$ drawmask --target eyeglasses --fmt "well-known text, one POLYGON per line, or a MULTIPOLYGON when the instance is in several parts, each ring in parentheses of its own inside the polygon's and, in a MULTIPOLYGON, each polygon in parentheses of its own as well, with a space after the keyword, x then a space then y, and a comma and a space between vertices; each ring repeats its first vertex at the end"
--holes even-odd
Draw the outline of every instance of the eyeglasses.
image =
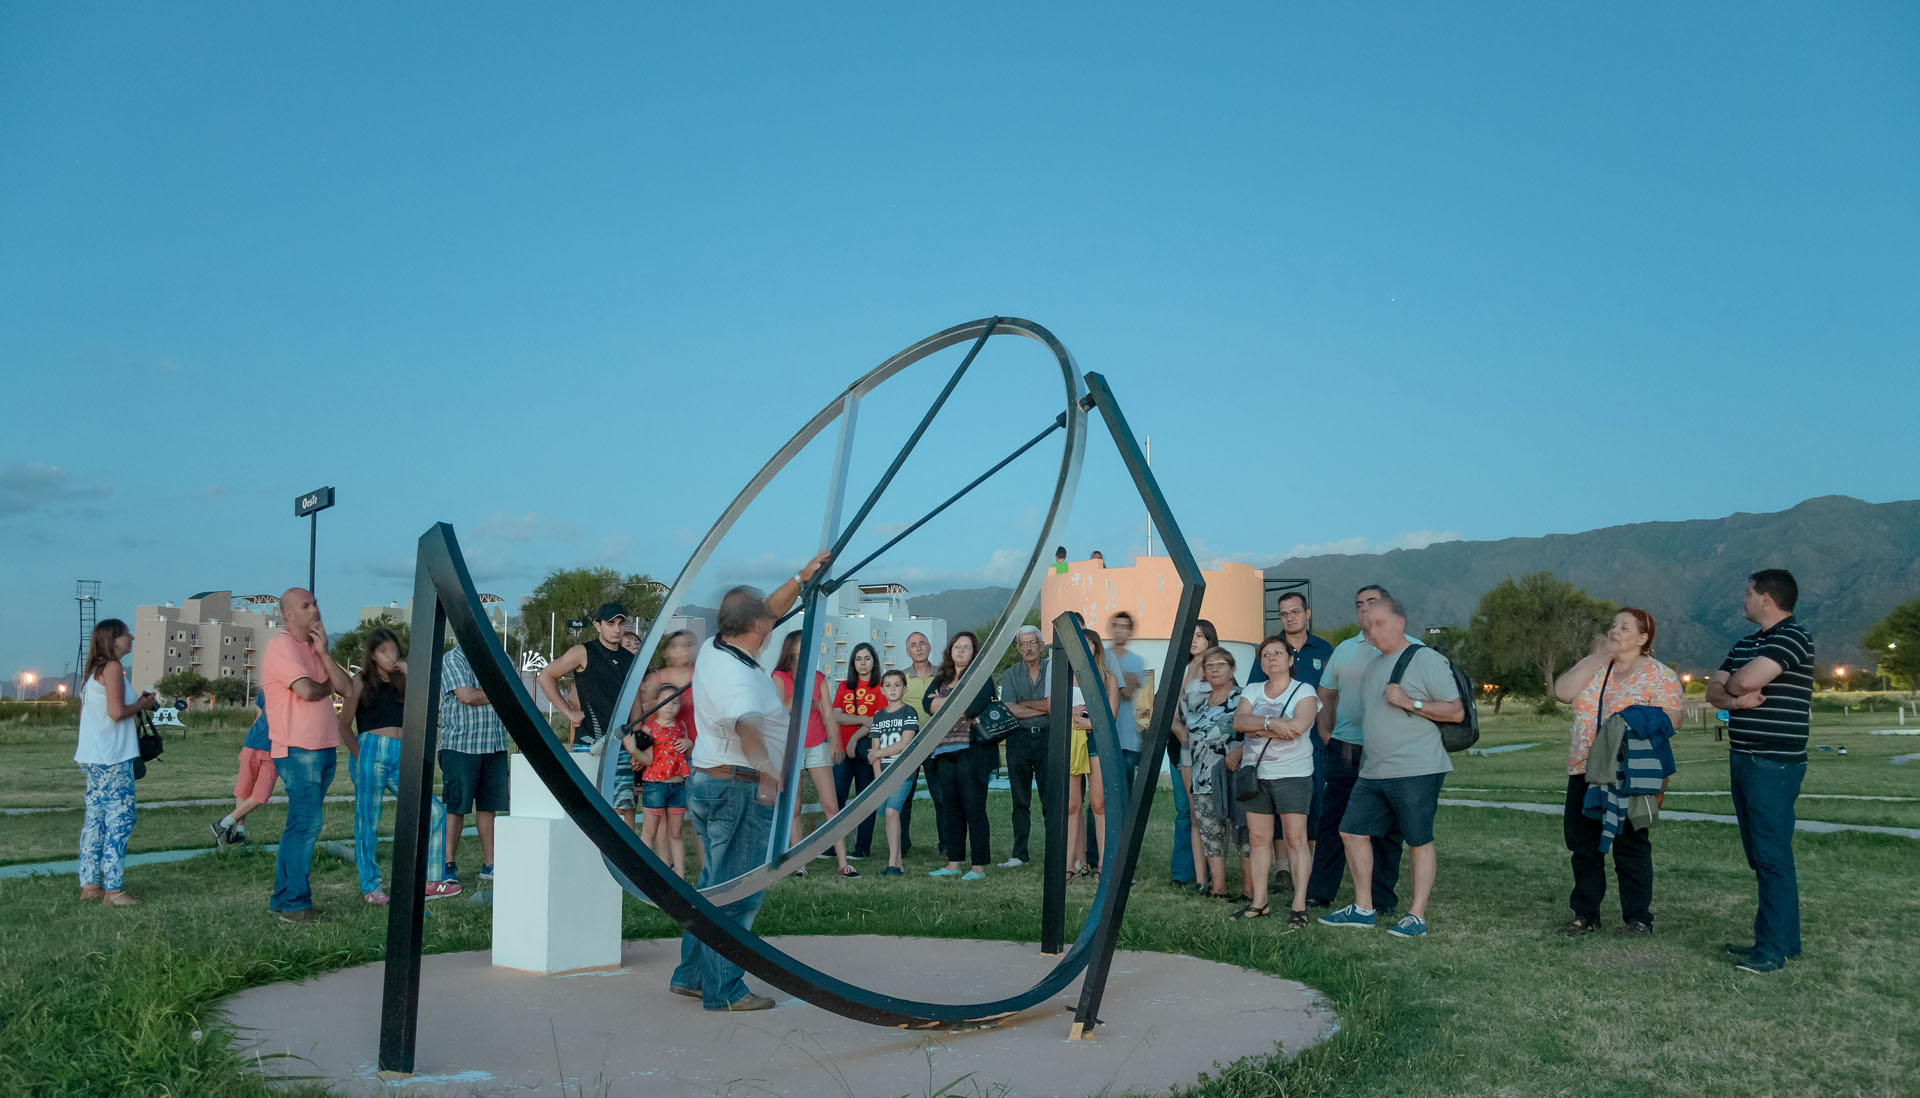
POLYGON ((1302 609, 1284 610, 1280 611, 1280 616, 1284 618, 1305 616, 1308 612, 1302 609))
POLYGON ((1207 670, 1222 669, 1231 669, 1233 665, 1225 662, 1215 660, 1203 664, 1203 669, 1207 670))

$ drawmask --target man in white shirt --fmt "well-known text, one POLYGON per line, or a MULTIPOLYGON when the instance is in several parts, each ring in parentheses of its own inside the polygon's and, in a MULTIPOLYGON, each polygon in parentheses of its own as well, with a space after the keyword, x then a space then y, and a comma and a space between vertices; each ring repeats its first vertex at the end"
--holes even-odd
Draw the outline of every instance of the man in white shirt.
MULTIPOLYGON (((702 888, 729 880, 763 865, 767 857, 788 732, 788 713, 772 677, 749 655, 763 649, 776 619, 790 608, 804 585, 828 560, 824 551, 766 599, 750 587, 736 587, 723 596, 717 616, 716 637, 699 648, 692 688, 697 735, 689 759, 692 771, 687 782, 688 814, 707 855, 697 885, 702 888)), ((702 999, 705 1009, 737 1011, 771 1009, 775 1000, 748 992, 741 969, 688 932, 683 932, 681 961, 669 980, 671 992, 702 999)), ((750 929, 765 896, 759 892, 724 905, 720 911, 750 929)))

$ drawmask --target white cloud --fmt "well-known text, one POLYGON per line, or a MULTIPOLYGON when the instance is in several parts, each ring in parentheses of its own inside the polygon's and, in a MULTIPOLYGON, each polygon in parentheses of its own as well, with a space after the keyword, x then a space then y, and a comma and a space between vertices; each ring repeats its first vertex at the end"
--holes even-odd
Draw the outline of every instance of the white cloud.
POLYGON ((1305 557, 1327 555, 1375 555, 1401 549, 1419 549, 1435 544, 1462 540, 1463 535, 1457 531, 1441 531, 1422 530, 1405 532, 1383 541, 1377 541, 1361 536, 1354 536, 1328 542, 1309 544, 1298 544, 1283 554, 1283 558, 1305 557))

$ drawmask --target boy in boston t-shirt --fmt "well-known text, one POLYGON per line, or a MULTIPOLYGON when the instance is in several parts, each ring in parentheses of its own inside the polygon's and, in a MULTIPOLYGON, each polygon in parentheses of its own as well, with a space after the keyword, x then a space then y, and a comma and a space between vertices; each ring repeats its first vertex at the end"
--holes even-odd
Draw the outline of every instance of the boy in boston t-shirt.
MULTIPOLYGON (((890 767, 895 757, 905 750, 919 730, 918 716, 905 701, 907 683, 904 672, 889 669, 882 677, 881 688, 888 706, 874 715, 869 735, 871 744, 868 760, 876 769, 876 779, 890 767)), ((882 876, 901 876, 901 812, 913 790, 914 783, 909 777, 885 801, 885 824, 889 862, 882 876)))

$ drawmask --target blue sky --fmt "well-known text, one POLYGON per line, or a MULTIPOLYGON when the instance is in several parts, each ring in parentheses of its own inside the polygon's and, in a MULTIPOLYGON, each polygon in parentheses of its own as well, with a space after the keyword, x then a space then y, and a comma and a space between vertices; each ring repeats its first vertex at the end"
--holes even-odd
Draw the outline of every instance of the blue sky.
MULTIPOLYGON (((73 647, 72 580, 101 578, 106 614, 215 587, 274 592, 305 577, 306 526, 290 517, 295 493, 334 483, 341 504, 322 518, 318 591, 333 624, 408 590, 413 539, 436 519, 456 524, 483 586, 515 598, 556 565, 603 563, 672 578, 691 544, 777 445, 848 380, 924 334, 994 312, 1036 319, 1114 384, 1201 556, 1268 563, 1304 545, 1364 549, 1783 508, 1825 492, 1885 501, 1914 496, 1911 433, 1888 430, 1911 402, 1920 298, 1920 10, 1910 5, 1127 5, 10 4, 0 8, 0 402, 0 670, 57 673, 73 647)), ((997 340, 874 523, 902 523, 1039 429, 1060 399, 1044 355, 997 340)), ((1005 579, 1030 546, 1060 452, 1050 443, 874 570, 924 591, 1005 579)), ((810 454, 718 557, 710 583, 775 579, 818 541, 825 458, 810 454)), ((1145 547, 1139 506, 1095 433, 1070 538, 1118 558, 1145 547)), ((857 492, 945 374, 929 362, 862 409, 857 492)))

